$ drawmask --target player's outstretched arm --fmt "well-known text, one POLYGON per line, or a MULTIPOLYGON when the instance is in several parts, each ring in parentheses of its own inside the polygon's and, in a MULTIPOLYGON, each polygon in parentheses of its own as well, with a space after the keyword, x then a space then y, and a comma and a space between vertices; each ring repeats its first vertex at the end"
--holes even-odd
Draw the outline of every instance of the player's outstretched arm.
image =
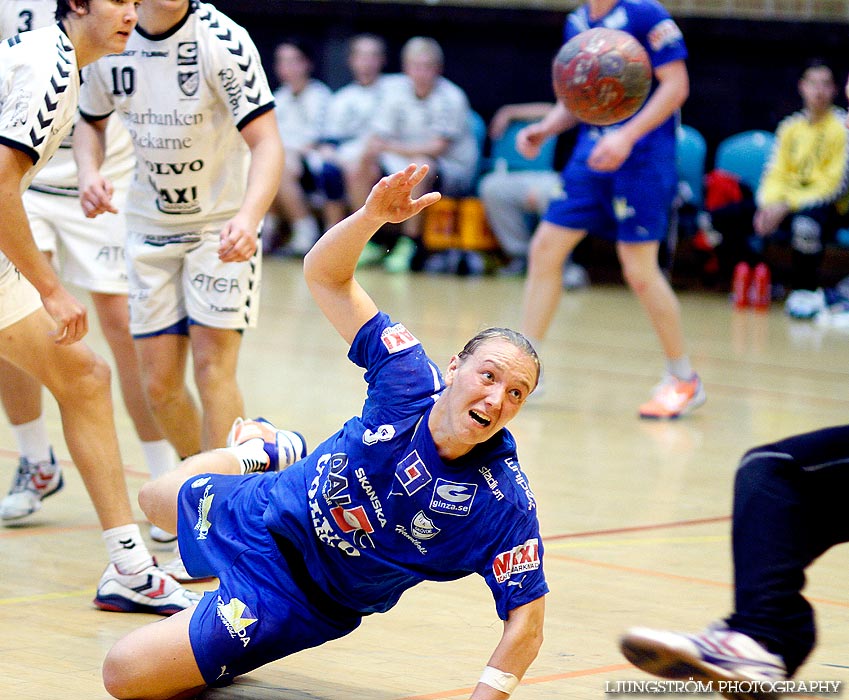
POLYGON ((417 198, 412 197, 412 191, 426 175, 428 167, 411 165, 405 169, 383 178, 374 186, 364 206, 333 227, 319 239, 304 259, 304 275, 311 292, 322 311, 346 341, 350 344, 359 330, 377 311, 376 305, 354 278, 357 261, 367 241, 384 223, 399 223, 417 214, 440 199, 439 193, 429 193, 417 198))
POLYGON ((543 641, 543 630, 545 603, 545 597, 541 596, 535 600, 511 610, 505 623, 501 640, 490 658, 484 671, 471 696, 471 700, 503 700, 511 693, 536 657, 543 641))

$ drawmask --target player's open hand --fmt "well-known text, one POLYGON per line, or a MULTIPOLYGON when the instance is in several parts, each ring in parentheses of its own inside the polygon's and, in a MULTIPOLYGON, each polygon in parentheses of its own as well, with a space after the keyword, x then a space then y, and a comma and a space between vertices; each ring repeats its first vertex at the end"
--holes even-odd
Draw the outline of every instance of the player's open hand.
POLYGON ((256 251, 258 246, 257 225, 237 215, 225 224, 220 234, 218 257, 223 262, 244 262, 250 259, 256 251))
POLYGON ((46 310, 56 323, 55 342, 61 345, 69 345, 82 339, 88 331, 87 309, 78 301, 62 286, 58 286, 53 292, 42 297, 42 302, 46 310))
POLYGON ((414 216, 441 198, 440 194, 436 192, 427 193, 418 198, 413 198, 412 190, 421 183, 428 171, 428 166, 411 164, 406 169, 383 178, 374 186, 364 206, 366 215, 374 219, 392 223, 400 223, 414 216))
POLYGON ((541 148, 548 135, 539 122, 528 125, 521 129, 516 135, 515 149, 525 158, 531 160, 535 158, 540 154, 541 148))
POLYGON ((80 203, 86 218, 93 218, 104 213, 119 213, 112 203, 114 189, 110 181, 103 177, 98 173, 87 176, 80 174, 79 183, 80 203))

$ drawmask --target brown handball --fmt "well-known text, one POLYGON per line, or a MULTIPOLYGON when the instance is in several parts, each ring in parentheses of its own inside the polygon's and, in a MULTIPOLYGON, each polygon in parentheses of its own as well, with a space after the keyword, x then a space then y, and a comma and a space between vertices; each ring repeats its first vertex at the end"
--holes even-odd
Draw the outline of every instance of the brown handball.
POLYGON ((587 123, 597 125, 610 125, 628 118, 638 111, 645 101, 651 86, 652 69, 648 53, 633 36, 624 31, 606 28, 594 28, 580 33, 563 45, 554 60, 552 69, 554 92, 577 118, 587 123))

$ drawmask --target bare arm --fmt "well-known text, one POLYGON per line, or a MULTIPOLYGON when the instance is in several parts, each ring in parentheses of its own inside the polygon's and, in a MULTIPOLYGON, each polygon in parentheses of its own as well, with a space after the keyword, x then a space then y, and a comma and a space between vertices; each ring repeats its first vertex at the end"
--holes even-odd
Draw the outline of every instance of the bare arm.
POLYGON ((516 137, 516 148, 525 158, 532 159, 538 156, 542 145, 548 138, 556 136, 578 124, 578 120, 565 105, 562 101, 558 101, 549 110, 542 120, 526 127, 519 132, 516 137))
POLYGON ((109 117, 97 121, 91 122, 81 118, 75 123, 73 138, 73 150, 78 172, 78 184, 80 195, 80 204, 87 218, 92 218, 105 212, 118 213, 111 201, 114 190, 112 184, 100 174, 100 169, 105 158, 106 144, 105 134, 109 117))
POLYGON ((385 222, 399 223, 417 214, 426 207, 440 199, 439 193, 428 193, 417 199, 412 199, 411 192, 422 180, 427 172, 427 166, 410 165, 405 170, 383 178, 375 185, 363 207, 333 227, 319 239, 304 259, 304 276, 310 290, 321 310, 349 345, 361 327, 377 313, 377 307, 371 298, 354 278, 356 264, 367 241, 385 222))
POLYGON ((588 165, 595 170, 610 172, 617 170, 630 155, 634 145, 639 139, 665 122, 683 105, 689 94, 689 79, 685 61, 677 60, 659 67, 654 72, 660 84, 646 103, 634 117, 620 128, 605 134, 598 142, 588 158, 588 165))
POLYGON ((251 152, 251 159, 245 194, 239 211, 222 229, 219 248, 219 258, 224 262, 236 262, 248 260, 256 250, 258 228, 273 200, 278 188, 285 161, 283 148, 274 112, 269 111, 253 120, 240 131, 251 152))
POLYGON ((22 152, 0 144, 0 209, 4 213, 0 219, 0 249, 18 270, 37 290, 47 311, 57 324, 56 342, 65 346, 83 338, 88 329, 86 309, 62 286, 55 271, 44 254, 38 250, 33 238, 20 193, 21 181, 33 162, 22 152))
MULTIPOLYGON (((501 640, 489 660, 487 665, 513 675, 520 680, 537 655, 543 640, 543 630, 545 598, 541 597, 533 601, 510 611, 505 622, 501 640)), ((484 683, 477 683, 470 700, 503 700, 508 695, 484 683)))
POLYGON ((543 119, 552 109, 553 103, 537 102, 504 105, 497 110, 491 119, 488 130, 491 138, 497 139, 502 136, 512 121, 535 121, 543 119))

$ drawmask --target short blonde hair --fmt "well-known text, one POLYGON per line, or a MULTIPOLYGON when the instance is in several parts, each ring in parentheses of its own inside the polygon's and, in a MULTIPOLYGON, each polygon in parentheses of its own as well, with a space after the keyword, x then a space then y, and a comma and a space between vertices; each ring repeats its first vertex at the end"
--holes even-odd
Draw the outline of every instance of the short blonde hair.
POLYGON ((441 47, 437 41, 429 37, 413 37, 406 42, 401 51, 401 57, 402 63, 406 63, 408 60, 422 56, 430 59, 440 67, 444 66, 444 54, 441 47))

